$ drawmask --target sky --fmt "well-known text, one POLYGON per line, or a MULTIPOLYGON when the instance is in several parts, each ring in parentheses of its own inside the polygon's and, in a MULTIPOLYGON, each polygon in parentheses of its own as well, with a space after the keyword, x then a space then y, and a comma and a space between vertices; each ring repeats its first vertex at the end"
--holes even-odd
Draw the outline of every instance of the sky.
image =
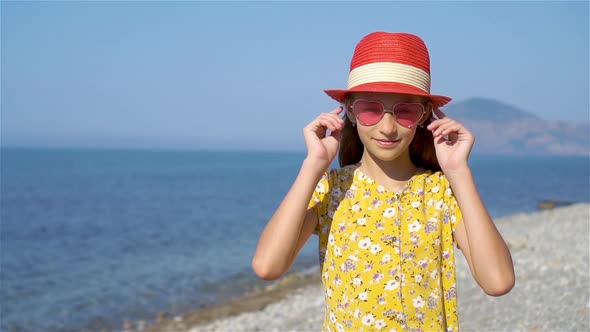
POLYGON ((431 57, 432 93, 450 96, 456 102, 475 97, 493 98, 549 120, 576 123, 589 121, 590 100, 589 91, 589 2, 316 2, 118 2, 21 2, 1 1, 1 146, 18 146, 281 150, 304 150, 302 128, 322 112, 330 111, 339 105, 323 93, 323 89, 346 88, 350 61, 355 46, 362 37, 373 31, 408 32, 419 35, 427 44, 431 57))

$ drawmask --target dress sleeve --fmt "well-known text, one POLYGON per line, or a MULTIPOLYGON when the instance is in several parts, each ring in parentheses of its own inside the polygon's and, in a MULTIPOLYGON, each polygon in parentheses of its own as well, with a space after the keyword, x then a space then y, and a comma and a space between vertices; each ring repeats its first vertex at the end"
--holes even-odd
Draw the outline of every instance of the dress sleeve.
POLYGON ((455 236, 455 231, 458 224, 463 220, 462 213, 458 204, 455 196, 446 176, 442 175, 441 183, 443 187, 444 191, 443 199, 444 203, 444 216, 443 216, 445 223, 449 222, 452 230, 453 242, 456 243, 455 236))
POLYGON ((324 222, 327 212, 328 202, 327 202, 330 195, 326 195, 329 193, 330 189, 329 172, 326 172, 322 177, 316 186, 309 203, 308 209, 315 209, 316 213, 318 217, 318 224, 314 230, 313 234, 319 235, 320 231, 323 226, 324 222))

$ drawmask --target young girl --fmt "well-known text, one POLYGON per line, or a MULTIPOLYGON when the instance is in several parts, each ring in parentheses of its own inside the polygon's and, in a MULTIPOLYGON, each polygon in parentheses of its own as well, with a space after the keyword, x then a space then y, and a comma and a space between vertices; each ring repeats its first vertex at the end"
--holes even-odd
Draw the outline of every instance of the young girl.
POLYGON ((308 154, 292 187, 263 231, 252 263, 254 271, 263 279, 276 279, 285 273, 312 233, 318 234, 321 271, 326 303, 323 329, 329 331, 407 330, 416 331, 458 330, 454 244, 460 248, 476 281, 488 295, 499 296, 509 292, 515 281, 511 255, 488 213, 477 191, 468 162, 468 157, 474 141, 473 135, 460 123, 447 117, 438 108, 451 101, 448 97, 430 94, 430 61, 427 48, 420 38, 412 34, 376 32, 366 36, 357 45, 351 63, 347 90, 325 90, 328 95, 344 105, 328 113, 323 113, 303 129, 308 154), (327 171, 338 151, 341 168, 327 171))

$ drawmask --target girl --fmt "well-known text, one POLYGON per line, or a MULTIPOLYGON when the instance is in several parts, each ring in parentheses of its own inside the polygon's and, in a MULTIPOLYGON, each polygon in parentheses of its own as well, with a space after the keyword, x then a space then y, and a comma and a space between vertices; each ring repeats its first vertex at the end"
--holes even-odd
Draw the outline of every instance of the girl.
POLYGON ((325 90, 327 94, 344 105, 328 113, 322 114, 303 129, 308 153, 294 184, 261 234, 252 264, 257 276, 270 280, 278 278, 288 270, 299 251, 313 233, 318 234, 322 282, 325 290, 326 308, 323 328, 328 331, 407 330, 458 330, 454 244, 460 248, 476 281, 488 295, 499 296, 509 292, 515 281, 511 256, 478 194, 467 160, 475 138, 462 124, 445 116, 438 108, 451 101, 448 97, 430 94, 430 62, 427 48, 420 38, 412 34, 376 32, 366 36, 357 45, 351 63, 347 90, 325 90), (341 168, 327 171, 338 151, 341 168))

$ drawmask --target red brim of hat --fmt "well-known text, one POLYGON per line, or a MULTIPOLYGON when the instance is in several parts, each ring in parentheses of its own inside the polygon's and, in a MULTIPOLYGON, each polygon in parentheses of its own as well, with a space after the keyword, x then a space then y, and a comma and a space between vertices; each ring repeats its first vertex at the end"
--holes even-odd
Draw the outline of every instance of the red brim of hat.
POLYGON ((428 97, 436 108, 443 106, 452 100, 450 97, 429 94, 413 86, 400 83, 386 82, 376 82, 372 83, 368 83, 359 85, 347 90, 323 90, 327 95, 339 102, 343 102, 347 94, 354 92, 372 92, 395 93, 415 95, 428 97))

